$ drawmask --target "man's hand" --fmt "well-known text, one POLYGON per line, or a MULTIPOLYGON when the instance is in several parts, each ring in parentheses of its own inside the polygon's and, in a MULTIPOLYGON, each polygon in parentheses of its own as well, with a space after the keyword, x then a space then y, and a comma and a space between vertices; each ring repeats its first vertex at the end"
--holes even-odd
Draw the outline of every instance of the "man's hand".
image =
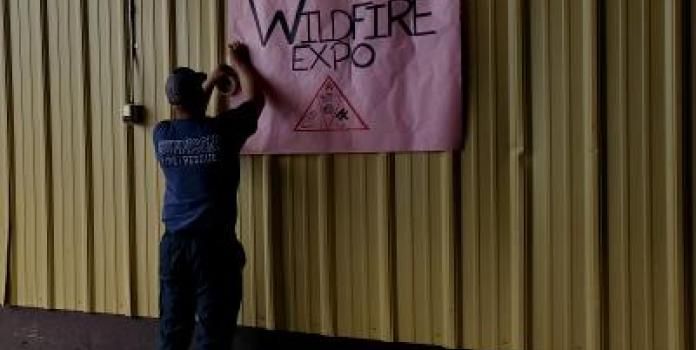
POLYGON ((251 66, 251 61, 249 51, 247 46, 238 41, 236 41, 227 46, 226 56, 227 60, 227 64, 233 67, 239 67, 240 65, 251 66))
POLYGON ((209 80, 215 84, 219 83, 230 75, 234 73, 233 69, 229 66, 224 64, 221 64, 210 73, 209 80))
MULTIPOLYGON (((207 105, 212 95, 215 88, 217 87, 222 96, 226 99, 231 95, 236 95, 239 91, 240 87, 239 84, 239 80, 235 71, 229 64, 221 64, 209 74, 207 79, 203 86, 207 105)), ((222 106, 218 106, 219 109, 222 106)))
POLYGON ((238 76, 240 87, 240 91, 242 98, 245 102, 253 102, 259 113, 263 107, 265 99, 261 86, 261 82, 257 72, 252 63, 248 48, 242 43, 235 41, 227 47, 226 58, 229 65, 238 76))
POLYGON ((237 95, 239 88, 239 84, 237 74, 234 69, 230 65, 222 64, 211 73, 211 79, 220 92, 225 95, 237 95))

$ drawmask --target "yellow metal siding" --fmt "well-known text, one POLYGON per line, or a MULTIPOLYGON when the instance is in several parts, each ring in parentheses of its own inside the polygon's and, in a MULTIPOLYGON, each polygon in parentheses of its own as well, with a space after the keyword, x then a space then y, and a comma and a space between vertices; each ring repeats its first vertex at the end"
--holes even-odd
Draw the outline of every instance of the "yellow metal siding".
POLYGON ((532 335, 529 346, 535 349, 600 349, 599 283, 598 184, 596 81, 597 77, 596 46, 596 14, 593 1, 539 1, 531 2, 531 102, 531 208, 531 229, 529 233, 531 264, 530 292, 532 301, 530 307, 532 335))
POLYGON ((274 282, 283 277, 281 267, 275 259, 280 259, 281 251, 275 241, 282 239, 272 235, 274 225, 272 221, 274 209, 272 199, 279 194, 273 190, 270 173, 277 171, 270 162, 271 157, 260 156, 258 157, 245 157, 242 161, 241 169, 242 173, 239 196, 240 207, 238 222, 238 232, 246 250, 247 258, 246 272, 244 276, 244 297, 241 315, 243 323, 251 326, 272 328, 276 326, 277 313, 275 308, 273 288, 274 282))
POLYGON ((16 215, 12 218, 11 261, 12 270, 10 271, 11 281, 10 302, 29 306, 52 307, 52 273, 49 261, 52 257, 52 236, 53 228, 48 224, 52 221, 51 196, 48 186, 50 179, 50 155, 48 95, 45 76, 49 69, 45 60, 45 8, 40 0, 9 0, 12 83, 13 98, 11 111, 14 128, 14 148, 16 191, 14 201, 16 215))
MULTIPOLYGON (((393 251, 396 257, 393 270, 396 275, 395 295, 396 303, 395 313, 396 339, 409 342, 446 344, 455 345, 455 327, 456 317, 454 291, 454 258, 452 251, 454 244, 453 189, 452 155, 430 154, 407 155, 402 153, 394 158, 394 211, 393 251)), ((387 178, 384 185, 389 186, 387 178)))
POLYGON ((8 66, 8 55, 10 51, 7 36, 9 32, 6 28, 8 24, 8 4, 6 0, 1 0, 0 5, 0 86, 2 88, 0 95, 0 138, 2 138, 0 145, 0 301, 5 301, 7 292, 6 288, 8 259, 9 257, 9 240, 11 209, 10 203, 11 195, 11 180, 10 171, 12 142, 11 135, 13 134, 11 125, 8 101, 11 101, 9 82, 8 75, 12 73, 8 66))
POLYGON ((609 344, 612 349, 681 349, 684 345, 683 310, 682 239, 681 220, 681 133, 680 86, 679 43, 680 15, 674 1, 613 1, 607 2, 608 41, 607 112, 608 140, 608 270, 609 344))
POLYGON ((455 252, 456 269, 461 271, 461 294, 454 297, 462 299, 460 335, 463 347, 474 349, 503 348, 523 348, 525 340, 527 325, 524 319, 524 284, 523 273, 526 268, 524 235, 525 227, 524 211, 525 191, 524 163, 528 151, 525 144, 526 104, 523 98, 524 80, 523 53, 523 5, 518 2, 490 1, 465 1, 464 18, 468 48, 465 63, 469 83, 465 85, 467 113, 466 141, 460 164, 456 166, 455 180, 462 183, 455 185, 461 189, 461 218, 454 218, 461 223, 454 236, 461 250, 455 252))
MULTIPOLYGON (((696 300, 684 276, 687 253, 684 228, 682 139, 696 135, 696 130, 682 130, 681 1, 675 0, 471 0, 463 1, 466 143, 462 153, 276 156, 242 157, 238 231, 248 256, 241 321, 245 325, 342 336, 425 343, 473 349, 650 349, 687 350, 687 307, 696 300)), ((163 185, 151 144, 152 127, 170 114, 162 88, 169 69, 182 65, 209 71, 221 56, 227 25, 226 0, 137 1, 137 60, 128 61, 125 0, 0 0, 0 87, 0 242, 0 283, 9 304, 156 317, 158 310, 157 248, 162 229, 159 219, 163 185), (147 106, 145 125, 127 126, 120 121, 120 107, 128 100, 128 86, 134 87, 134 100, 147 106)))
POLYGON ((684 214, 691 219, 691 232, 686 232, 687 235, 691 235, 692 246, 690 252, 685 255, 690 256, 692 264, 691 270, 692 274, 691 279, 691 295, 686 296, 690 300, 692 308, 690 316, 691 328, 691 338, 690 343, 692 347, 696 347, 696 249, 696 139, 696 42, 696 12, 696 6, 692 3, 690 7, 691 11, 690 23, 691 27, 691 74, 691 96, 685 96, 685 101, 691 101, 691 115, 687 115, 686 118, 690 118, 692 128, 690 134, 683 137, 691 142, 686 145, 690 147, 691 161, 691 211, 684 214))
POLYGON ((691 114, 684 117, 690 121, 691 129, 690 134, 682 135, 687 142, 685 147, 689 147, 691 157, 690 162, 691 167, 690 172, 691 197, 689 202, 692 210, 685 213, 687 220, 690 220, 691 232, 685 232, 690 238, 692 243, 691 247, 685 247, 686 250, 685 257, 689 257, 691 262, 691 277, 690 293, 685 296, 690 303, 691 308, 688 321, 691 327, 687 329, 687 337, 690 332, 690 339, 687 339, 687 344, 696 347, 696 243, 696 140, 694 139, 696 136, 696 25, 694 22, 696 19, 696 5, 692 2, 689 6, 691 10, 689 26, 690 24, 691 32, 686 34, 691 41, 691 53, 690 58, 691 62, 684 62, 691 65, 691 82, 690 80, 691 95, 683 95, 685 103, 691 103, 691 114))
POLYGON ((84 68, 86 64, 83 53, 83 21, 81 4, 75 0, 70 2, 47 2, 47 57, 50 76, 48 80, 49 98, 51 163, 53 230, 53 261, 49 264, 53 267, 54 280, 53 293, 54 307, 60 309, 87 310, 89 276, 87 268, 89 266, 87 245, 89 212, 88 169, 86 165, 89 149, 87 115, 85 108, 86 79, 84 68))
POLYGON ((126 71, 125 64, 123 0, 88 0, 83 2, 86 19, 87 52, 89 64, 87 72, 89 77, 87 93, 91 97, 88 104, 91 148, 88 160, 91 174, 92 212, 92 231, 88 239, 87 250, 91 280, 88 284, 90 301, 89 306, 91 311, 127 314, 134 314, 134 280, 132 272, 146 270, 141 262, 134 259, 133 252, 136 242, 132 241, 132 215, 130 199, 133 191, 128 175, 132 165, 132 156, 128 143, 133 141, 132 131, 120 121, 120 109, 126 100, 125 89, 126 71))
POLYGON ((135 63, 135 77, 133 82, 136 88, 135 98, 137 102, 147 106, 145 125, 134 127, 133 136, 134 211, 134 229, 135 263, 138 268, 133 271, 136 275, 135 298, 135 313, 139 315, 157 315, 158 298, 157 293, 158 278, 157 271, 158 241, 162 232, 161 228, 159 210, 161 203, 161 183, 151 140, 151 132, 156 123, 170 113, 165 97, 162 93, 165 80, 171 66, 169 20, 169 2, 158 2, 139 0, 136 6, 141 15, 137 19, 137 40, 139 44, 139 56, 135 63))

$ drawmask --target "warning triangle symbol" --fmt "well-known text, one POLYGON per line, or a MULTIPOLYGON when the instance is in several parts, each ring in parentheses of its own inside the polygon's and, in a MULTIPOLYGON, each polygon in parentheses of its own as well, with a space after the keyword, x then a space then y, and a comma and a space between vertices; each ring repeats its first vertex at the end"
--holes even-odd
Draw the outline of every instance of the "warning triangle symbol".
POLYGON ((361 130, 369 130, 368 126, 358 114, 333 79, 327 77, 318 90, 310 104, 296 126, 294 131, 303 132, 321 132, 361 130))

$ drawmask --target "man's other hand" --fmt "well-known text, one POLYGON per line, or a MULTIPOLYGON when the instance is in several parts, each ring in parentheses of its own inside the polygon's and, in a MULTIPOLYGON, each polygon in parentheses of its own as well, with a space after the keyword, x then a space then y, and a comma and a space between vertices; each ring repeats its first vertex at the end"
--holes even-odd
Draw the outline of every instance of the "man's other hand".
POLYGON ((236 41, 227 46, 227 51, 226 55, 228 64, 233 67, 240 65, 250 65, 250 56, 248 48, 246 45, 238 41, 236 41))

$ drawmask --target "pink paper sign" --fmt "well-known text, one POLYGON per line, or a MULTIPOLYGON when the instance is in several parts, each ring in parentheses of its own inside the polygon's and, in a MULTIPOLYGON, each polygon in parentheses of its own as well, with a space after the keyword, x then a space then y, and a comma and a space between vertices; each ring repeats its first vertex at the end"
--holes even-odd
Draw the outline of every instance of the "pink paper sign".
POLYGON ((259 123, 258 132, 247 143, 244 154, 326 153, 425 151, 446 151, 460 147, 462 132, 461 28, 459 0, 390 0, 362 1, 340 0, 230 0, 231 37, 249 45, 253 61, 270 87, 267 105, 259 123))

